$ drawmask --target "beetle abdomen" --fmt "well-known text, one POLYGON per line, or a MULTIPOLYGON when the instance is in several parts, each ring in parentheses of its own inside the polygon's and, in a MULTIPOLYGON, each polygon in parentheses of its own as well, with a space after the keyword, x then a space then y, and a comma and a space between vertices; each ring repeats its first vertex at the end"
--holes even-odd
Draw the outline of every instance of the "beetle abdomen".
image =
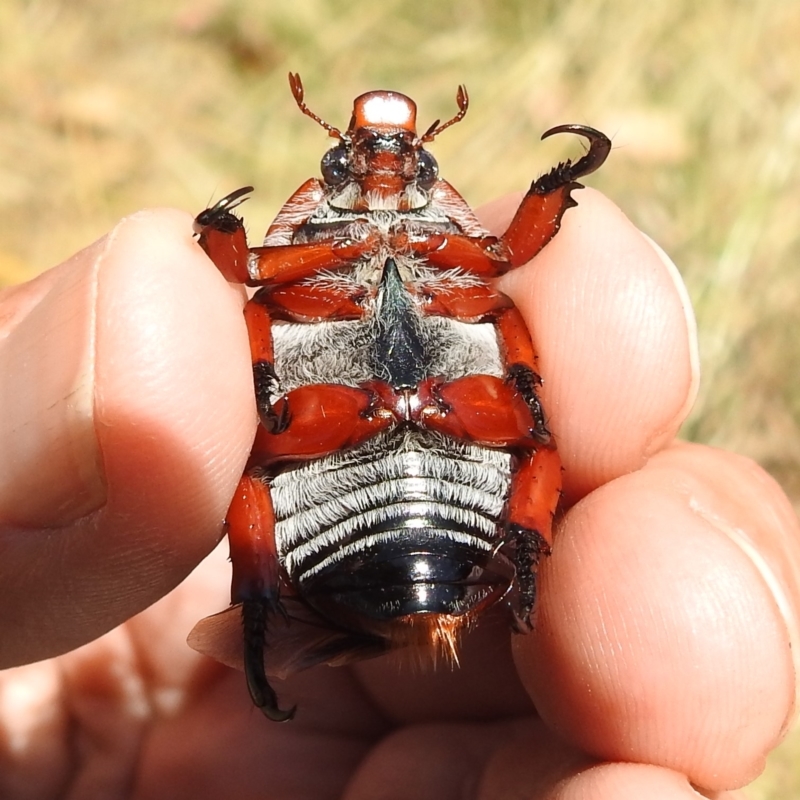
MULTIPOLYGON (((498 540, 498 527, 510 487, 511 455, 441 435, 404 423, 354 448, 284 469, 271 479, 276 525, 276 544, 281 565, 309 603, 333 617, 353 611, 358 617, 385 620, 422 614, 463 615, 485 597, 507 587, 511 575, 498 576, 491 562, 498 540)), ((374 264, 374 291, 362 321, 279 325, 274 327, 276 371, 284 391, 309 383, 342 383, 355 386, 379 379, 399 391, 413 391, 426 377, 450 381, 475 373, 503 375, 495 328, 489 324, 473 324, 421 313, 418 299, 407 290, 395 259, 374 264)))
POLYGON ((361 446, 286 470, 271 481, 276 521, 276 543, 282 566, 311 603, 317 595, 379 620, 420 613, 464 614, 494 588, 498 578, 488 566, 498 540, 498 525, 509 490, 511 457, 505 452, 457 442, 427 432, 395 431, 379 436, 361 446))

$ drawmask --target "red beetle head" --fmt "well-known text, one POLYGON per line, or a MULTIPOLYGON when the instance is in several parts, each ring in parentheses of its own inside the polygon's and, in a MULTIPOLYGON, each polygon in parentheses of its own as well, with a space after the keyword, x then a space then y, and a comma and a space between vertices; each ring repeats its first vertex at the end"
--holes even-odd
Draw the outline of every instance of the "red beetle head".
POLYGON ((416 131, 416 103, 406 96, 392 91, 372 91, 356 98, 349 126, 344 133, 324 121, 308 109, 303 100, 304 92, 299 76, 290 74, 290 83, 295 100, 303 113, 315 120, 341 143, 325 153, 322 162, 322 173, 327 187, 337 190, 331 201, 334 205, 357 210, 393 209, 402 210, 423 207, 427 202, 427 192, 438 180, 438 167, 434 158, 422 147, 446 128, 463 118, 469 105, 465 87, 459 87, 457 98, 459 110, 455 117, 441 126, 438 120, 420 137, 416 131))

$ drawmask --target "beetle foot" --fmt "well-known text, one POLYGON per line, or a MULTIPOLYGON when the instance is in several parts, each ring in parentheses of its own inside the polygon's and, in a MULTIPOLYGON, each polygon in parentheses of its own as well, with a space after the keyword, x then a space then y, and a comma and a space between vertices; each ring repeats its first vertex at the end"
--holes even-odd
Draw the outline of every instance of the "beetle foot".
POLYGON ((280 387, 273 363, 265 360, 253 362, 253 369, 257 409, 262 426, 270 433, 277 434, 284 432, 290 421, 289 407, 284 396, 277 403, 273 403, 272 398, 280 393, 280 387))
POLYGON ((285 613, 279 600, 245 600, 242 605, 242 615, 244 647, 244 666, 247 685, 253 703, 269 719, 276 722, 284 722, 292 719, 296 711, 296 706, 286 711, 279 708, 277 696, 267 678, 264 666, 264 652, 268 618, 270 614, 285 613))
POLYGON ((518 363, 510 365, 507 371, 507 379, 511 381, 526 403, 531 412, 534 422, 534 427, 532 433, 533 437, 543 445, 549 444, 552 437, 546 423, 544 412, 541 402, 536 392, 536 388, 542 386, 542 378, 529 367, 523 364, 518 363))
MULTIPOLYGON (((531 185, 531 192, 537 194, 548 194, 562 187, 575 188, 583 188, 581 184, 575 183, 578 179, 594 172, 606 161, 611 148, 611 140, 601 132, 588 126, 571 124, 557 126, 546 131, 540 138, 544 139, 559 133, 573 133, 585 137, 589 142, 589 150, 584 156, 574 163, 570 160, 560 163, 548 173, 542 176, 531 185)), ((575 201, 571 201, 570 205, 575 205, 575 201)))
POLYGON ((511 559, 516 569, 516 597, 511 608, 512 616, 512 629, 515 633, 526 634, 532 630, 531 616, 536 600, 536 569, 543 555, 550 555, 550 546, 538 531, 529 529, 515 523, 508 523, 506 542, 513 547, 511 559))
POLYGON ((233 192, 220 200, 213 206, 206 209, 196 216, 193 227, 196 234, 201 234, 206 228, 211 227, 223 233, 231 234, 243 227, 242 220, 231 211, 248 199, 248 195, 253 191, 253 186, 247 186, 233 192))

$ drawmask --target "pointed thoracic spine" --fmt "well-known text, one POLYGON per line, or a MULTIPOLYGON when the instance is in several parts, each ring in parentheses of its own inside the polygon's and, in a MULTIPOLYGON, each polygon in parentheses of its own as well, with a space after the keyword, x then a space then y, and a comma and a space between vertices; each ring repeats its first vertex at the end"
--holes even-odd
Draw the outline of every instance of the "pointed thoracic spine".
POLYGON ((390 257, 385 263, 375 308, 377 329, 372 354, 375 377, 389 383, 394 389, 413 389, 426 377, 428 361, 425 344, 421 335, 419 315, 412 297, 404 285, 394 260, 390 257))

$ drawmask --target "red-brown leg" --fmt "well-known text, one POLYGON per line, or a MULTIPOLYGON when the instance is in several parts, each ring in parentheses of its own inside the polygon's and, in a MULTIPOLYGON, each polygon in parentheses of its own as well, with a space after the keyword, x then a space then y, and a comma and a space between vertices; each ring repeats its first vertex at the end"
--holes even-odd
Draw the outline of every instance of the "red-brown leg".
MULTIPOLYGON (((346 266, 356 259, 373 252, 378 245, 380 236, 374 231, 362 239, 346 239, 336 238, 325 241, 297 244, 285 240, 286 220, 277 225, 278 219, 271 227, 272 239, 284 243, 252 248, 248 248, 243 222, 232 211, 246 199, 253 187, 245 187, 228 195, 212 207, 203 211, 195 218, 194 229, 200 244, 227 280, 252 286, 288 283, 308 277, 322 270, 346 266)), ((305 220, 295 219, 292 231, 305 220)), ((308 209, 301 203, 304 213, 308 209)))
POLYGON ((250 252, 247 284, 252 286, 291 283, 313 275, 323 270, 333 270, 350 265, 355 260, 373 251, 377 245, 377 235, 360 240, 333 240, 276 246, 253 247, 250 252))
POLYGON ((553 238, 560 228, 562 218, 566 210, 576 205, 570 194, 573 190, 583 188, 576 180, 593 172, 601 166, 610 152, 611 142, 605 135, 587 126, 565 125, 548 130, 542 138, 558 133, 566 132, 578 134, 589 140, 590 148, 587 154, 573 164, 569 161, 562 163, 533 183, 524 198, 505 233, 499 238, 448 234, 442 244, 438 235, 431 238, 431 248, 423 242, 412 245, 412 249, 427 260, 431 265, 445 269, 458 267, 483 277, 494 277, 528 262, 553 238))
POLYGON ((252 465, 267 465, 282 461, 318 458, 361 443, 396 424, 395 415, 380 399, 376 393, 365 389, 335 384, 313 384, 296 388, 277 404, 285 403, 288 407, 288 423, 282 431, 271 433, 263 428, 257 430, 251 458, 252 465))
POLYGON ((549 130, 543 135, 543 139, 558 133, 575 133, 587 139, 591 145, 589 151, 575 163, 567 161, 558 165, 533 183, 500 241, 508 252, 510 265, 514 268, 530 261, 558 232, 563 214, 578 203, 571 197, 572 190, 584 188, 577 180, 597 170, 605 161, 610 151, 611 142, 604 134, 588 126, 574 125, 563 125, 549 130))
POLYGON ((249 254, 245 230, 241 219, 231 212, 246 199, 253 187, 245 187, 228 195, 212 207, 198 214, 194 222, 194 231, 198 236, 198 242, 226 279, 231 282, 244 283, 249 279, 247 268, 249 254))
POLYGON ((428 240, 409 242, 408 246, 411 251, 420 256, 430 265, 442 269, 462 269, 470 273, 486 278, 491 278, 501 275, 511 269, 506 250, 500 241, 494 236, 473 237, 462 234, 434 234, 428 240))
POLYGON ((245 304, 244 315, 249 337, 257 409, 262 426, 269 432, 278 432, 286 428, 287 420, 287 408, 285 402, 273 403, 272 398, 279 393, 279 384, 274 367, 273 340, 271 326, 271 318, 268 310, 257 295, 245 304))
POLYGON ((268 485, 247 471, 240 480, 226 517, 227 533, 233 570, 231 597, 231 604, 252 600, 277 601, 279 594, 279 568, 274 536, 275 519, 268 485))
POLYGON ((537 441, 541 444, 547 443, 550 438, 541 404, 536 391, 542 380, 536 372, 537 356, 530 334, 520 313, 509 298, 486 284, 472 287, 454 288, 445 292, 424 285, 419 292, 425 299, 425 313, 454 318, 469 322, 493 322, 497 328, 498 338, 507 377, 525 401, 534 419, 537 441))
POLYGON ((271 318, 301 322, 316 322, 326 320, 348 320, 361 319, 364 314, 363 304, 369 292, 364 288, 346 289, 337 287, 319 286, 298 283, 262 289, 259 293, 259 301, 267 305, 271 318))
POLYGON ((270 720, 281 721, 291 719, 295 710, 283 711, 278 706, 277 697, 266 676, 264 665, 265 640, 270 622, 276 615, 281 616, 279 567, 274 534, 275 518, 268 486, 250 473, 246 473, 241 479, 228 511, 226 522, 233 571, 231 603, 242 603, 243 645, 243 661, 248 688, 253 702, 270 720))
POLYGON ((538 532, 548 546, 552 543, 552 519, 559 501, 562 481, 560 460, 556 450, 548 448, 542 448, 521 456, 513 476, 506 517, 509 526, 514 525, 538 532))
POLYGON ((505 379, 487 375, 470 375, 444 384, 440 379, 426 379, 417 389, 418 409, 411 418, 423 427, 461 440, 491 447, 514 448, 530 448, 540 444, 536 423, 526 402, 515 386, 505 379))
POLYGON ((445 241, 436 248, 427 248, 423 242, 412 248, 431 265, 443 269, 461 268, 473 274, 488 278, 496 277, 531 260, 558 232, 563 215, 568 209, 577 205, 571 194, 571 190, 583 188, 578 182, 571 182, 544 193, 538 189, 536 182, 523 199, 507 230, 499 240, 494 237, 475 238, 457 234, 448 234, 445 241))
POLYGON ((521 456, 513 475, 509 499, 506 511, 506 541, 516 568, 516 591, 512 608, 516 630, 523 633, 530 631, 530 617, 536 601, 536 573, 541 557, 549 554, 552 540, 552 522, 561 494, 561 464, 556 450, 544 448, 521 456))

